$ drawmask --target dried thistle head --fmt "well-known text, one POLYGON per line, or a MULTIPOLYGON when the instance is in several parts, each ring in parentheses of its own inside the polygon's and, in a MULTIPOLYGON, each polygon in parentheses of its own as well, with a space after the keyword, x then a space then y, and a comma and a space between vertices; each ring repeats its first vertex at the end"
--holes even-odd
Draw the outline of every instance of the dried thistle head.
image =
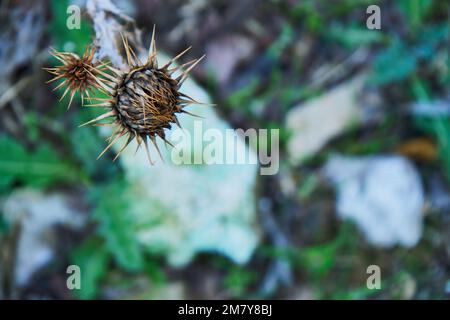
POLYGON ((114 144, 123 136, 127 136, 126 141, 114 159, 115 160, 129 144, 133 139, 137 139, 138 147, 143 143, 146 150, 149 162, 152 163, 147 144, 148 137, 152 142, 161 157, 161 154, 156 143, 156 137, 160 137, 164 141, 171 145, 165 138, 165 129, 170 129, 173 124, 180 126, 176 117, 176 113, 189 113, 183 109, 189 104, 197 104, 199 103, 178 90, 190 72, 203 58, 196 59, 174 68, 170 68, 171 64, 188 51, 190 47, 179 54, 162 67, 158 67, 155 39, 155 29, 153 32, 149 52, 146 62, 142 63, 134 52, 126 39, 122 37, 124 47, 127 58, 127 70, 119 70, 110 66, 105 66, 112 74, 100 71, 99 74, 108 80, 108 84, 101 87, 109 93, 108 99, 92 98, 98 102, 89 106, 108 108, 107 112, 82 125, 94 123, 98 125, 115 125, 116 129, 108 140, 109 144, 98 157, 99 158, 114 144), (183 71, 178 77, 174 78, 172 76, 178 69, 183 71), (106 123, 97 123, 104 119, 110 120, 106 123))
POLYGON ((102 70, 104 70, 104 64, 100 63, 93 64, 93 60, 96 49, 92 46, 88 46, 81 58, 74 53, 66 52, 59 52, 52 48, 50 54, 64 64, 50 68, 43 68, 55 76, 54 78, 46 82, 48 83, 59 80, 63 80, 53 91, 65 86, 66 88, 60 99, 60 102, 70 91, 70 98, 67 109, 69 108, 77 91, 80 91, 83 105, 85 95, 89 100, 93 88, 103 89, 105 80, 100 77, 102 70))

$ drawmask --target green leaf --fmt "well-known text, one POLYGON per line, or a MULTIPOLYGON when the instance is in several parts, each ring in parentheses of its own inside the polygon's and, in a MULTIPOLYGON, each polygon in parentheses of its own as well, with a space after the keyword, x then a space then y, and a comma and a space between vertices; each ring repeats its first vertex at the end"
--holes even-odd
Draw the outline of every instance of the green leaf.
POLYGON ((400 9, 405 15, 411 27, 414 29, 421 26, 424 19, 428 13, 430 8, 433 3, 432 0, 399 0, 397 3, 400 9))
POLYGON ((439 151, 439 156, 442 164, 445 169, 445 172, 448 180, 450 181, 450 120, 448 117, 440 116, 434 117, 417 117, 415 120, 416 125, 421 128, 421 129, 434 135, 438 141, 439 151))
POLYGON ((304 248, 299 254, 300 262, 313 276, 320 277, 327 273, 335 264, 337 254, 337 250, 340 243, 337 241, 332 241, 334 242, 304 248))
POLYGON ((237 90, 231 94, 228 98, 228 102, 233 108, 237 108, 241 109, 246 107, 254 96, 259 85, 259 83, 258 79, 254 78, 252 78, 248 85, 245 86, 237 90))
POLYGON ((362 286, 364 287, 353 288, 344 290, 339 290, 336 292, 332 294, 331 299, 342 300, 361 300, 366 299, 380 292, 377 290, 370 289, 366 286, 362 286))
POLYGON ((24 123, 26 127, 26 134, 28 139, 34 143, 35 143, 39 140, 40 136, 39 127, 39 120, 40 120, 39 116, 36 112, 32 111, 27 111, 29 112, 26 112, 23 118, 24 123))
POLYGON ((143 267, 143 251, 135 235, 136 231, 136 225, 133 213, 129 211, 129 203, 131 199, 126 193, 125 181, 119 179, 114 182, 105 186, 97 188, 94 192, 94 200, 96 204, 94 211, 94 216, 99 224, 99 228, 98 232, 106 241, 106 245, 119 265, 125 269, 131 271, 141 270, 143 267))
POLYGON ((257 274, 252 270, 248 270, 242 267, 233 266, 227 275, 224 280, 225 285, 234 297, 240 297, 244 296, 247 292, 247 288, 254 283, 257 279, 257 274))
POLYGON ((310 175, 306 177, 302 183, 301 183, 298 191, 298 195, 301 200, 305 200, 309 198, 317 188, 319 184, 319 178, 314 174, 310 174, 310 175))
POLYGON ((0 235, 3 234, 5 234, 8 230, 9 226, 8 223, 4 217, 3 213, 1 211, 0 213, 0 235))
POLYGON ((166 283, 167 281, 166 276, 163 269, 159 263, 157 261, 153 260, 147 260, 145 263, 145 271, 149 278, 157 284, 161 284, 162 285, 166 283))
POLYGON ((330 29, 328 35, 331 41, 336 41, 350 49, 354 49, 360 47, 382 42, 384 38, 383 33, 372 30, 365 29, 357 26, 349 26, 351 27, 337 25, 333 25, 330 29))
POLYGON ((450 31, 448 24, 444 23, 438 23, 421 28, 420 32, 417 37, 417 45, 412 48, 412 54, 422 59, 430 60, 435 58, 437 47, 441 44, 448 47, 448 39, 450 31))
MULTIPOLYGON (((97 157, 106 146, 105 140, 99 136, 97 128, 86 126, 82 128, 76 128, 70 132, 69 138, 72 150, 76 159, 79 161, 82 167, 96 182, 112 180, 117 175, 119 168, 116 163, 113 163, 107 154, 96 160, 97 157)), ((86 111, 78 113, 75 117, 75 123, 84 123, 98 116, 95 113, 86 111)))
POLYGON ((417 66, 417 59, 399 40, 395 40, 394 44, 388 48, 376 57, 374 62, 373 73, 370 80, 375 84, 382 85, 395 81, 399 81, 405 79, 415 71, 417 66))
POLYGON ((28 151, 18 142, 6 136, 0 136, 0 189, 4 189, 8 187, 14 182, 18 182, 36 187, 45 187, 58 182, 67 181, 73 181, 77 179, 77 171, 69 163, 63 162, 49 145, 42 145, 33 153, 28 151))
POLYGON ((421 68, 425 67, 425 63, 430 64, 435 57, 437 49, 439 45, 445 46, 449 35, 449 27, 445 24, 436 24, 421 28, 419 33, 414 35, 413 44, 408 44, 400 39, 394 39, 391 45, 385 49, 375 58, 373 66, 373 73, 370 80, 375 84, 384 85, 396 81, 402 81, 414 74, 420 61, 421 68))
POLYGON ((268 55, 273 59, 279 59, 284 51, 288 46, 288 45, 292 43, 294 36, 294 31, 291 25, 285 23, 282 28, 281 32, 277 40, 272 44, 271 45, 268 50, 268 55))
POLYGON ((98 285, 102 278, 106 275, 109 258, 109 254, 102 241, 92 238, 84 243, 73 252, 72 257, 73 263, 79 266, 81 275, 81 288, 75 291, 76 296, 81 299, 92 299, 96 297, 98 292, 98 285))

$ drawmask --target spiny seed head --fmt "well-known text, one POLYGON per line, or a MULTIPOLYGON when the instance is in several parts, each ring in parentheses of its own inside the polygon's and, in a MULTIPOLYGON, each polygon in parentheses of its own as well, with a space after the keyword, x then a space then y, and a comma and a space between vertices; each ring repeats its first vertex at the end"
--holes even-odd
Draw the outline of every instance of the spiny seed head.
POLYGON ((155 138, 159 136, 162 140, 171 145, 165 138, 165 129, 171 129, 173 122, 179 126, 176 113, 188 113, 182 109, 189 104, 200 104, 183 93, 179 92, 180 87, 193 67, 199 63, 204 56, 169 70, 172 63, 186 53, 189 48, 178 55, 162 67, 158 67, 155 39, 155 29, 153 32, 148 57, 145 63, 141 62, 129 44, 127 39, 122 37, 127 59, 127 70, 119 70, 109 66, 105 66, 113 75, 100 72, 101 76, 108 79, 102 87, 109 93, 109 98, 105 99, 92 98, 99 103, 91 105, 110 109, 105 113, 83 125, 94 123, 100 124, 115 125, 116 129, 108 139, 109 144, 98 157, 99 159, 120 137, 127 136, 126 141, 119 151, 114 160, 120 155, 133 139, 137 139, 138 149, 143 141, 149 161, 152 164, 146 141, 149 137, 161 157, 155 138), (172 78, 173 73, 178 70, 183 70, 177 78, 172 78), (96 123, 104 119, 108 119, 109 123, 96 123))
POLYGON ((170 122, 176 122, 175 113, 181 111, 182 107, 179 102, 180 93, 177 88, 177 82, 171 78, 169 74, 163 70, 152 69, 151 67, 136 68, 124 75, 115 92, 115 103, 111 105, 117 112, 117 116, 123 126, 127 126, 129 130, 133 130, 142 135, 163 135, 163 128, 171 129, 170 122))
POLYGON ((67 94, 70 90, 70 99, 68 105, 69 108, 76 93, 78 90, 80 92, 83 103, 85 94, 90 100, 89 90, 92 94, 92 88, 102 89, 104 80, 100 79, 100 75, 104 66, 101 63, 93 64, 93 59, 95 52, 95 48, 89 45, 82 56, 82 57, 70 52, 59 52, 54 49, 50 51, 51 55, 63 63, 62 65, 50 68, 43 68, 46 70, 55 76, 55 77, 47 82, 48 83, 58 80, 63 80, 54 90, 58 89, 65 86, 66 88, 60 100, 61 101, 67 94))

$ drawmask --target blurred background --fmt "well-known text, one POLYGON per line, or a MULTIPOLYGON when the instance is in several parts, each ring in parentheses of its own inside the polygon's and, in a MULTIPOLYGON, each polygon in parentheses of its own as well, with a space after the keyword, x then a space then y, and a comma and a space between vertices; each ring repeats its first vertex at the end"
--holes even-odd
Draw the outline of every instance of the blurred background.
POLYGON ((382 1, 368 0, 317 1, 275 0, 260 1, 216 0, 117 0, 112 2, 142 30, 143 42, 148 45, 154 23, 159 51, 172 56, 193 45, 183 62, 206 54, 206 58, 190 74, 194 81, 182 92, 217 103, 203 121, 213 128, 280 128, 280 171, 274 176, 261 176, 255 166, 234 165, 166 167, 160 170, 142 163, 141 157, 112 162, 113 151, 98 161, 94 160, 106 145, 103 134, 95 127, 77 127, 97 114, 94 109, 82 108, 80 98, 67 110, 67 100, 58 101, 63 90, 51 91, 57 84, 47 85, 50 75, 41 68, 60 64, 48 54, 49 47, 82 54, 86 46, 94 40, 97 26, 85 11, 85 1, 55 0, 50 1, 4 0, 0 1, 0 299, 223 299, 235 298, 316 299, 447 299, 450 294, 450 64, 449 52, 450 9, 447 1, 417 0, 382 1), (82 8, 81 29, 69 29, 67 7, 74 3, 82 8), (81 289, 67 288, 68 265, 78 265, 81 271, 81 289), (369 5, 379 5, 381 29, 370 30, 366 25, 369 5), (376 265, 381 272, 381 287, 372 289, 367 284, 369 266, 376 265))

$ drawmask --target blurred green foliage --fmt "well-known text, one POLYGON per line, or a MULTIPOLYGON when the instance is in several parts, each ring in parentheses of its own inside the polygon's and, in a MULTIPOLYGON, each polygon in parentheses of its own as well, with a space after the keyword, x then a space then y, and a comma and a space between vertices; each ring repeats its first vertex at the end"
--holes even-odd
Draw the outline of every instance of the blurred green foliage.
POLYGON ((130 190, 125 186, 127 182, 119 174, 109 182, 97 184, 90 189, 90 198, 93 205, 92 217, 97 226, 96 232, 83 244, 75 250, 72 260, 86 271, 84 281, 87 286, 83 286, 78 296, 83 299, 95 298, 101 282, 106 274, 115 268, 127 273, 137 273, 145 275, 156 285, 164 284, 167 279, 156 254, 147 251, 138 241, 136 234, 139 224, 134 218, 133 214, 130 210, 130 202, 135 200, 123 190, 130 190))
POLYGON ((447 24, 442 24, 430 25, 422 28, 422 30, 413 36, 411 42, 395 37, 392 39, 390 45, 382 51, 374 60, 374 71, 371 79, 374 84, 383 85, 396 81, 406 80, 420 69, 427 67, 431 68, 430 64, 436 56, 435 54, 438 50, 438 46, 443 44, 449 38, 449 29, 447 24))
POLYGON ((61 159, 50 145, 43 143, 34 151, 27 151, 26 148, 17 141, 7 136, 0 136, 0 153, 2 156, 0 160, 0 189, 5 189, 9 188, 15 183, 20 183, 38 188, 43 188, 58 182, 67 181, 74 181, 78 179, 77 171, 72 164, 61 159))
POLYGON ((304 201, 311 197, 313 193, 318 187, 320 183, 319 179, 315 173, 311 174, 310 174, 303 178, 298 189, 298 195, 299 199, 304 201))
POLYGON ((0 235, 5 234, 7 232, 9 227, 7 221, 6 221, 4 216, 2 212, 0 210, 0 235))
POLYGON ((431 0, 400 0, 396 3, 405 15, 408 22, 411 27, 413 32, 422 25, 424 20, 429 13, 432 7, 433 1, 431 0))
POLYGON ((367 46, 381 43, 386 40, 386 36, 383 33, 367 29, 366 27, 356 23, 352 26, 343 26, 339 24, 332 25, 327 36, 329 37, 329 41, 335 41, 341 44, 345 47, 349 49, 356 49, 363 46, 367 46))
POLYGON ((106 246, 114 257, 119 266, 129 271, 134 271, 141 270, 143 266, 143 252, 135 236, 135 225, 132 212, 129 209, 129 203, 133 200, 124 193, 126 181, 118 179, 107 185, 94 188, 92 200, 96 205, 93 212, 94 219, 99 223, 97 233, 106 240, 106 246))
POLYGON ((249 287, 253 284, 259 279, 255 270, 250 270, 244 267, 237 266, 233 266, 229 269, 228 273, 224 279, 224 286, 234 298, 243 298, 249 295, 249 287))
POLYGON ((338 260, 343 251, 354 249, 355 242, 357 233, 354 233, 354 226, 350 223, 343 223, 339 229, 334 239, 323 243, 296 248, 290 247, 283 248, 271 247, 269 246, 262 249, 261 254, 274 257, 288 261, 292 265, 302 269, 307 272, 310 277, 315 281, 319 281, 329 273, 334 268, 338 265, 338 260))
MULTIPOLYGON (((90 177, 90 183, 99 183, 114 180, 121 170, 114 161, 106 154, 97 160, 97 157, 107 145, 104 138, 101 137, 97 128, 92 126, 86 126, 81 128, 77 127, 69 132, 68 143, 70 146, 70 150, 73 154, 74 159, 76 159, 80 166, 80 168, 86 175, 90 177)), ((84 123, 100 115, 99 110, 93 110, 93 108, 84 107, 84 108, 75 114, 73 122, 74 126, 84 123)))
MULTIPOLYGON (((227 105, 240 110, 263 127, 282 128, 284 123, 264 119, 264 107, 274 102, 284 113, 298 103, 322 93, 325 88, 312 87, 302 76, 307 67, 304 61, 289 61, 293 69, 286 70, 286 59, 294 60, 291 47, 300 37, 311 37, 320 44, 320 51, 342 50, 348 55, 361 46, 373 48, 371 83, 376 86, 406 87, 408 101, 430 101, 444 88, 448 87, 450 80, 448 72, 436 72, 436 59, 447 50, 447 71, 450 66, 448 55, 449 28, 447 23, 434 23, 432 16, 443 9, 445 1, 419 0, 398 0, 395 4, 410 28, 406 34, 393 30, 374 31, 366 29, 364 23, 365 7, 373 2, 369 0, 328 2, 306 0, 287 10, 289 18, 281 24, 280 31, 275 40, 264 53, 264 58, 271 63, 268 72, 262 77, 254 77, 228 97, 227 105), (436 77, 437 84, 430 85, 430 76, 436 77), (259 87, 267 80, 268 84, 262 91, 259 87), (353 19, 355 10, 361 20, 353 19)), ((144 274, 155 283, 165 284, 166 279, 163 262, 143 248, 136 239, 135 233, 138 225, 128 207, 133 198, 123 192, 126 182, 117 163, 112 163, 107 154, 97 162, 95 158, 106 145, 95 127, 87 127, 80 129, 74 126, 90 119, 96 112, 85 108, 66 114, 65 102, 54 104, 50 113, 61 114, 70 119, 73 129, 66 133, 65 126, 29 110, 24 117, 28 141, 37 146, 33 152, 10 137, 0 136, 0 190, 9 190, 16 184, 45 188, 61 183, 79 182, 82 176, 92 208, 92 220, 97 226, 96 232, 72 252, 71 261, 82 268, 82 289, 74 291, 80 299, 90 299, 98 296, 101 284, 112 270, 119 270, 126 274, 144 274), (40 127, 43 123, 61 136, 69 155, 62 158, 52 145, 43 141, 40 127)), ((259 251, 264 258, 283 259, 296 269, 307 275, 318 297, 338 299, 361 299, 376 294, 364 286, 343 289, 343 282, 349 274, 354 274, 359 265, 350 265, 342 259, 347 258, 352 261, 362 250, 356 229, 343 222, 330 240, 317 244, 309 244, 294 248, 262 247, 259 251), (332 289, 323 284, 332 277, 332 289)), ((66 10, 69 0, 51 0, 52 19, 48 30, 56 50, 69 50, 81 54, 92 39, 93 31, 90 24, 82 19, 81 30, 66 29, 66 10)), ((372 131, 372 136, 361 141, 355 141, 356 132, 340 139, 330 149, 356 155, 376 154, 397 145, 400 137, 389 134, 395 120, 388 117, 386 121, 372 131)), ((222 284, 233 297, 243 298, 251 295, 251 288, 261 280, 257 272, 249 266, 237 266, 228 261, 222 269, 226 270, 222 284)), ((439 144, 441 162, 450 180, 450 119, 441 116, 433 118, 415 118, 418 128, 436 137, 439 144)), ((312 174, 301 181, 297 194, 302 202, 312 197, 320 184, 318 177, 312 174)), ((407 271, 421 273, 424 267, 421 261, 408 258, 411 254, 405 256, 407 271)), ((403 281, 404 274, 400 273, 382 281, 388 289, 403 281)), ((0 214, 0 233, 8 229, 0 214)), ((281 131, 282 146, 287 141, 288 133, 281 131)), ((318 154, 319 162, 326 158, 318 154)))
POLYGON ((73 263, 79 266, 81 271, 81 289, 74 291, 78 298, 83 299, 92 299, 96 297, 98 293, 99 283, 106 275, 108 271, 110 256, 108 251, 102 240, 95 237, 92 237, 87 240, 72 253, 72 259, 73 263))

